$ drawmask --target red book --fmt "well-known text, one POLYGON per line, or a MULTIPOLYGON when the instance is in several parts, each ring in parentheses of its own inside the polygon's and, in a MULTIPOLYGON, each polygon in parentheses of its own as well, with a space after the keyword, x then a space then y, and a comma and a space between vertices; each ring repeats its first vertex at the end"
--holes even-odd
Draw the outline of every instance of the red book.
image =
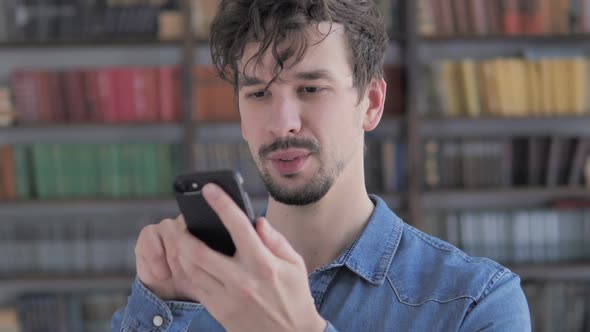
POLYGON ((545 22, 542 2, 545 0, 538 0, 534 1, 526 1, 523 3, 524 9, 524 17, 525 17, 523 30, 526 34, 535 35, 541 35, 545 33, 545 28, 544 26, 545 22))
POLYGON ((128 123, 136 122, 136 111, 133 87, 134 82, 134 69, 130 68, 117 68, 115 75, 115 84, 116 88, 114 92, 117 113, 115 122, 128 123))
POLYGON ((133 114, 134 122, 145 122, 146 120, 147 106, 145 92, 145 81, 142 68, 132 68, 132 93, 129 97, 133 100, 133 114))
POLYGON ((63 86, 61 76, 62 76, 60 72, 56 71, 50 71, 48 76, 49 86, 49 94, 53 117, 53 121, 57 123, 66 123, 66 117, 63 86))
POLYGON ((69 122, 78 123, 84 123, 89 121, 88 114, 85 103, 85 91, 84 72, 77 70, 69 70, 62 73, 62 81, 64 93, 64 101, 66 113, 66 117, 69 122))
POLYGON ((134 115, 135 121, 140 122, 156 122, 158 119, 158 109, 159 105, 158 92, 158 71, 154 68, 145 67, 143 68, 137 68, 133 69, 133 81, 132 85, 133 89, 134 115))
POLYGON ((503 21, 503 29, 505 34, 510 35, 517 35, 522 33, 521 22, 520 4, 519 0, 503 0, 503 16, 502 14, 503 21))
POLYGON ((47 124, 51 123, 55 123, 55 106, 52 98, 50 73, 47 71, 42 71, 40 70, 35 72, 35 78, 39 87, 39 103, 37 106, 37 111, 40 117, 40 122, 47 124))
POLYGON ((146 109, 144 121, 148 122, 158 122, 159 104, 159 97, 158 92, 159 88, 158 81, 158 70, 155 68, 143 68, 142 73, 144 85, 143 86, 143 100, 145 101, 146 109))
POLYGON ((84 89, 84 97, 87 116, 89 121, 93 123, 100 123, 104 122, 104 116, 99 90, 98 70, 89 69, 83 71, 84 89))
POLYGON ((102 112, 104 121, 106 123, 114 123, 118 122, 118 116, 119 112, 116 92, 117 88, 117 73, 116 69, 107 68, 109 69, 100 69, 97 71, 98 93, 100 108, 102 112))
POLYGON ((234 91, 232 85, 218 77, 212 66, 198 66, 192 70, 195 83, 194 94, 194 104, 196 108, 193 111, 193 117, 196 121, 215 122, 232 122, 239 121, 239 113, 236 107, 234 96, 234 91))
POLYGON ((180 70, 178 67, 168 66, 158 68, 159 94, 160 112, 159 117, 162 122, 175 122, 179 121, 181 117, 180 88, 180 70))

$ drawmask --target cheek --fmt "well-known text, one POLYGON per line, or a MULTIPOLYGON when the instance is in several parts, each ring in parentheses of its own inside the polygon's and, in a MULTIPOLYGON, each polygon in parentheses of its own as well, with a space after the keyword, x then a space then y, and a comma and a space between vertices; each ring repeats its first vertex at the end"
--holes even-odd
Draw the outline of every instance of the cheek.
POLYGON ((254 139, 253 135, 256 135, 260 130, 259 126, 260 126, 262 122, 256 118, 256 113, 245 110, 241 107, 240 110, 240 121, 242 132, 243 137, 248 141, 254 139))

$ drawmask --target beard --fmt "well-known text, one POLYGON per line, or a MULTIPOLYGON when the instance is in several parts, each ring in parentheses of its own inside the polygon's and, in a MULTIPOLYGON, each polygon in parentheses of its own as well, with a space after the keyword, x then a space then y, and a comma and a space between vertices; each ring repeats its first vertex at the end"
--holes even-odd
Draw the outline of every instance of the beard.
MULTIPOLYGON (((271 176, 268 168, 263 166, 262 161, 266 159, 266 155, 274 151, 284 149, 291 147, 308 149, 311 153, 311 156, 319 156, 320 152, 319 144, 306 139, 296 138, 290 138, 286 139, 280 139, 269 145, 262 146, 259 151, 259 164, 257 168, 261 178, 269 194, 276 201, 288 205, 295 205, 300 206, 309 205, 317 202, 323 198, 328 192, 340 174, 344 166, 342 162, 336 162, 334 167, 329 169, 325 167, 324 163, 321 163, 320 168, 308 183, 296 188, 287 188, 277 183, 271 176)), ((298 175, 288 175, 287 178, 292 178, 298 175)))

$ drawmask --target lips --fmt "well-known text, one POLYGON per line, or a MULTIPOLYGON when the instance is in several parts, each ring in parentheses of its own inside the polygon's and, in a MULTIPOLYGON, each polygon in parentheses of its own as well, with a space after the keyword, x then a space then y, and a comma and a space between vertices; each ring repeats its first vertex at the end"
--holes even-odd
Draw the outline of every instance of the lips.
POLYGON ((270 154, 269 157, 274 167, 280 174, 285 175, 292 175, 297 173, 301 171, 304 167, 311 153, 306 150, 300 149, 289 149, 275 152, 270 154))
POLYGON ((269 159, 275 161, 292 161, 298 158, 303 158, 308 156, 311 154, 307 151, 302 149, 289 149, 287 150, 279 151, 272 153, 269 155, 269 159))

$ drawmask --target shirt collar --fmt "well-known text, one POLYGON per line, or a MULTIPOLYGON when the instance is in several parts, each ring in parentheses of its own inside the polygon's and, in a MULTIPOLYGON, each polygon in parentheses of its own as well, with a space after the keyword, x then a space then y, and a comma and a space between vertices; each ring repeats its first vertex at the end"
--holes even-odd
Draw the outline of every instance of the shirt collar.
POLYGON ((382 284, 388 271, 402 236, 403 224, 400 218, 395 215, 381 198, 375 195, 370 195, 371 200, 375 203, 375 208, 371 216, 367 225, 362 233, 355 241, 331 266, 343 265, 362 278, 373 284, 382 284))
POLYGON ((345 266, 354 273, 372 284, 379 285, 384 281, 402 236, 403 224, 401 220, 389 208, 385 202, 379 197, 375 195, 368 195, 376 206, 365 229, 352 245, 335 260, 329 264, 318 269, 313 273, 323 272, 335 267, 345 266))
MULTIPOLYGON (((375 208, 364 230, 351 246, 334 261, 314 271, 314 273, 324 271, 334 267, 345 266, 360 277, 373 284, 382 284, 388 271, 401 239, 403 227, 403 223, 399 217, 393 212, 381 198, 375 195, 368 195, 375 205, 375 208)), ((261 212, 262 216, 266 215, 266 209, 261 212)))

